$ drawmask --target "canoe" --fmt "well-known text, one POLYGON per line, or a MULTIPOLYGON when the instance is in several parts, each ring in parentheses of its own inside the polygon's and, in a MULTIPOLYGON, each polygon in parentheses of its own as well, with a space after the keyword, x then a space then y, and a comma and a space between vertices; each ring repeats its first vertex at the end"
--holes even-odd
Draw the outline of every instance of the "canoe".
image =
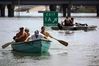
POLYGON ((29 53, 39 53, 48 52, 48 50, 50 46, 51 41, 50 40, 40 39, 38 40, 26 42, 19 42, 11 44, 12 49, 15 51, 29 53))
POLYGON ((57 27, 51 27, 51 29, 55 30, 95 30, 97 26, 91 25, 93 26, 63 26, 61 27, 63 28, 59 29, 59 27, 55 26, 57 27))

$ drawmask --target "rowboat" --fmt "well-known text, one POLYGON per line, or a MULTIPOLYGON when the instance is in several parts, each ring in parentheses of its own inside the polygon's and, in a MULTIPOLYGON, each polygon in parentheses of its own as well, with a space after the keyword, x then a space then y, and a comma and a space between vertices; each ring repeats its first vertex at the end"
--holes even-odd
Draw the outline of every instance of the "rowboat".
POLYGON ((41 39, 39 39, 37 40, 25 42, 19 42, 11 44, 12 49, 15 51, 29 53, 39 53, 48 52, 48 50, 50 46, 51 41, 49 40, 41 39))
POLYGON ((97 26, 91 25, 93 26, 62 26, 62 28, 61 29, 57 26, 53 27, 50 28, 54 30, 86 30, 84 31, 91 30, 95 30, 97 26))

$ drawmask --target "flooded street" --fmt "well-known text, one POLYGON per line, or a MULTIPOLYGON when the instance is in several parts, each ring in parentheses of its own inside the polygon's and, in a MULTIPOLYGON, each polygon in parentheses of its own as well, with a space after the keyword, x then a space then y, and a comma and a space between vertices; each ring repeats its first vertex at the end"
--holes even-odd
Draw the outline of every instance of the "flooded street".
MULTIPOLYGON (((38 29, 39 31, 40 29, 40 28, 43 24, 43 18, 41 17, 36 18, 38 17, 31 18, 33 17, 28 18, 22 17, 23 18, 19 17, 10 18, 4 17, 6 18, 0 18, 0 66, 61 66, 59 65, 66 66, 99 66, 99 36, 99 18, 95 17, 77 17, 73 17, 75 18, 75 22, 83 23, 87 23, 89 25, 94 25, 98 26, 96 29, 97 30, 89 31, 85 31, 79 30, 81 31, 75 31, 71 34, 67 34, 66 31, 56 31, 51 29, 47 29, 48 32, 54 37, 58 39, 60 39, 68 42, 70 44, 66 47, 64 46, 56 41, 57 40, 51 39, 51 42, 52 40, 51 46, 49 50, 49 53, 40 55, 35 55, 23 54, 17 53, 10 51, 12 50, 11 46, 8 47, 4 49, 1 48, 2 45, 8 42, 13 41, 12 37, 18 32, 19 27, 23 26, 29 28, 30 30, 30 34, 33 34, 34 31, 38 29)), ((61 22, 63 18, 59 18, 59 22, 61 22)))

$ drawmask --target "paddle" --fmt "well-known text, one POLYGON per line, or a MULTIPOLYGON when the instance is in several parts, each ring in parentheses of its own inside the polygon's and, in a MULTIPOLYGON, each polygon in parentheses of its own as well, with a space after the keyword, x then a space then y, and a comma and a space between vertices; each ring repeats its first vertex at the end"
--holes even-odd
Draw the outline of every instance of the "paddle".
POLYGON ((52 38, 56 40, 61 44, 65 46, 68 46, 68 42, 62 41, 64 40, 59 40, 55 38, 52 38))
POLYGON ((13 41, 11 42, 9 42, 3 45, 2 46, 3 50, 4 49, 9 46, 9 45, 13 43, 13 41))
MULTIPOLYGON (((46 31, 47 37, 48 35, 51 39, 52 38, 56 40, 61 44, 65 46, 68 46, 68 42, 62 41, 64 40, 59 40, 53 37, 47 32, 46 31)), ((46 35, 41 32, 41 34, 45 36, 45 38, 47 38, 46 35)))

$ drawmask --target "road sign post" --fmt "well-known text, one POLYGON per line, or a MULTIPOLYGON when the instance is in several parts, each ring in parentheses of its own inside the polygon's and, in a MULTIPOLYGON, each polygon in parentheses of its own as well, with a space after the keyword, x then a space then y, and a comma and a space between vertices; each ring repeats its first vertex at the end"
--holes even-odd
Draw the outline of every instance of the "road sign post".
POLYGON ((50 11, 46 11, 48 12, 44 12, 43 15, 43 20, 44 22, 43 21, 44 26, 57 26, 58 22, 58 12, 50 11))

